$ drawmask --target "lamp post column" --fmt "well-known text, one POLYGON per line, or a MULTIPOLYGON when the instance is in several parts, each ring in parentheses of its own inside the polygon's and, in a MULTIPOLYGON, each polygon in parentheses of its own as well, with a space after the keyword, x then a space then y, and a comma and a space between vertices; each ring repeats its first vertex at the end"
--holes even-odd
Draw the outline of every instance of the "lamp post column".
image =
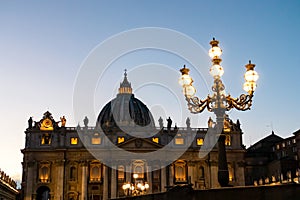
POLYGON ((219 134, 220 134, 218 140, 218 181, 221 187, 225 187, 228 186, 229 180, 229 175, 227 161, 225 143, 225 139, 226 137, 224 133, 223 128, 224 119, 225 109, 219 108, 218 108, 214 110, 214 112, 216 115, 217 124, 216 125, 216 133, 219 134))

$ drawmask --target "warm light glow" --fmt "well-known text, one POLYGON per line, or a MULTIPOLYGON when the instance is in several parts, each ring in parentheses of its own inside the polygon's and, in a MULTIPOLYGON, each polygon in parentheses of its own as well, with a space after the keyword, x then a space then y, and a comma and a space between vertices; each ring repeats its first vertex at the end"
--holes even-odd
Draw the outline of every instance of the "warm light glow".
POLYGON ((101 144, 101 138, 99 137, 94 137, 91 139, 91 143, 94 144, 101 144))
POLYGON ((138 178, 138 174, 133 174, 133 178, 135 179, 138 178))
POLYGON ((54 129, 53 128, 53 124, 51 120, 52 119, 47 118, 43 120, 40 127, 40 130, 45 131, 53 131, 54 129))
POLYGON ((118 144, 122 143, 126 140, 125 139, 124 137, 118 137, 118 144))
POLYGON ((203 138, 197 138, 197 145, 199 146, 203 145, 203 138))
POLYGON ((71 140, 71 144, 74 145, 78 144, 78 138, 76 137, 72 137, 71 140))
POLYGON ((142 186, 141 182, 140 184, 139 182, 137 185, 138 188, 141 188, 142 186))
POLYGON ((247 82, 253 82, 251 81, 256 82, 257 81, 259 77, 257 72, 253 70, 250 70, 246 72, 244 76, 244 77, 247 82))
POLYGON ((175 139, 175 144, 179 145, 183 145, 184 143, 184 138, 180 137, 176 138, 175 139))
POLYGON ((145 188, 148 189, 149 188, 149 184, 147 183, 145 183, 145 188))
POLYGON ((196 89, 191 85, 187 85, 189 86, 185 86, 183 89, 183 91, 184 95, 188 97, 189 98, 190 98, 195 95, 196 91, 196 89))
POLYGON ((179 83, 181 86, 190 85, 193 81, 191 77, 187 74, 182 75, 179 79, 179 83))
POLYGON ((243 88, 246 92, 250 93, 248 92, 253 91, 256 89, 256 83, 254 82, 245 82, 243 86, 243 88))
POLYGON ((217 57, 221 56, 222 52, 221 48, 217 46, 212 47, 209 51, 209 56, 212 58, 216 57, 217 55, 217 57))
POLYGON ((143 192, 145 190, 145 186, 141 185, 143 186, 140 187, 143 192))
POLYGON ((153 137, 152 140, 153 142, 158 143, 159 143, 159 138, 157 137, 153 137))
POLYGON ((127 184, 123 184, 122 189, 125 190, 127 189, 127 184))
POLYGON ((223 67, 220 65, 214 64, 216 65, 213 65, 210 69, 210 73, 214 78, 217 77, 221 77, 224 73, 223 67))

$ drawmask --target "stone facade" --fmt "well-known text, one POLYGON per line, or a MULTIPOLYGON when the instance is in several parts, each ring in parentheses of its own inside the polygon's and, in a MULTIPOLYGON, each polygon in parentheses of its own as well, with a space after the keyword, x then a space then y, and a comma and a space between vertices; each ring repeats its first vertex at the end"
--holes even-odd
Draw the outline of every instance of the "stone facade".
POLYGON ((11 178, 3 171, 0 168, 0 200, 16 200, 18 197, 19 191, 17 189, 17 185, 15 181, 11 178))
MULTIPOLYGON (((152 117, 151 113, 145 117, 148 109, 139 101, 130 96, 132 91, 131 86, 125 73, 124 81, 120 86, 118 97, 126 100, 111 102, 122 102, 126 105, 138 107, 130 107, 131 116, 135 116, 134 123, 122 120, 123 105, 118 105, 118 115, 121 122, 112 121, 109 113, 101 113, 96 125, 88 126, 88 118, 84 118, 84 127, 66 127, 66 120, 63 116, 60 121, 53 118, 51 113, 47 111, 39 122, 33 122, 31 117, 28 122, 28 127, 25 132, 26 138, 25 147, 22 151, 24 157, 23 162, 22 195, 25 200, 53 199, 58 200, 63 199, 84 200, 91 199, 95 200, 121 197, 133 192, 153 193, 162 192, 173 186, 191 184, 194 189, 218 188, 219 184, 217 179, 218 163, 218 153, 216 143, 216 136, 208 134, 213 128, 210 121, 209 128, 192 128, 188 118, 186 127, 173 127, 169 118, 167 126, 163 126, 163 120, 159 118, 159 127, 155 127, 153 120, 150 127, 142 128, 134 124, 139 123, 146 124, 152 117), (149 189, 136 191, 139 183, 148 184, 149 189), (133 183, 136 189, 131 191, 123 187, 125 183, 133 183), (123 124, 135 133, 136 137, 129 134, 122 128, 123 124), (157 156, 144 156, 163 149, 169 147, 157 156), (171 156, 179 154, 174 161, 171 156), (123 95, 128 95, 129 104, 126 99, 123 95), (151 135, 154 131, 157 134, 151 135)), ((226 129, 226 145, 230 184, 236 186, 241 186, 245 184, 244 175, 245 161, 244 163, 245 148, 242 142, 242 133, 239 122, 234 123, 227 117, 224 125, 226 129)), ((108 110, 110 105, 106 105, 104 110, 108 110)))

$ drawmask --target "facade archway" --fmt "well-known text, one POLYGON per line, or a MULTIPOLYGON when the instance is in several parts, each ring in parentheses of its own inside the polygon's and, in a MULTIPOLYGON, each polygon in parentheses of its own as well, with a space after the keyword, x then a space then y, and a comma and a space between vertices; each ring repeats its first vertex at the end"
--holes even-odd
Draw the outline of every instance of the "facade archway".
POLYGON ((46 186, 42 186, 38 188, 36 192, 37 194, 37 198, 35 199, 40 200, 50 200, 50 189, 46 186))

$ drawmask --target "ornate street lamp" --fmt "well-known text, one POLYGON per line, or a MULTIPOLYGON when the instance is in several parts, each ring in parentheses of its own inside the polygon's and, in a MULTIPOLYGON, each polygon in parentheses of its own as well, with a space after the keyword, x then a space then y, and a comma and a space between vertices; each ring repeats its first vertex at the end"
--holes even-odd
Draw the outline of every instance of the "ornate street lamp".
POLYGON ((231 110, 229 109, 235 108, 242 111, 249 110, 252 104, 253 93, 256 88, 256 82, 259 78, 258 74, 254 69, 255 65, 250 62, 246 66, 246 72, 244 76, 245 80, 243 87, 248 94, 243 94, 238 98, 234 98, 229 95, 226 96, 225 91, 225 87, 222 82, 221 78, 224 73, 223 67, 220 64, 222 60, 220 57, 222 53, 222 49, 218 46, 219 42, 213 38, 213 39, 210 43, 212 47, 209 51, 209 55, 212 59, 212 65, 210 69, 210 73, 214 79, 214 83, 212 87, 213 94, 212 96, 208 95, 206 99, 202 100, 195 96, 196 90, 193 86, 193 79, 189 75, 189 69, 184 66, 180 71, 182 74, 179 81, 183 88, 183 92, 186 98, 188 108, 192 114, 201 113, 206 107, 208 111, 215 113, 216 117, 216 124, 214 128, 216 129, 217 133, 221 133, 218 140, 218 178, 219 184, 223 187, 228 186, 229 180, 229 176, 226 156, 225 143, 225 135, 223 129, 224 118, 225 112, 231 110))
POLYGON ((149 184, 146 182, 139 180, 137 180, 138 176, 138 174, 133 174, 134 182, 134 183, 126 182, 123 184, 122 189, 124 190, 124 194, 127 196, 133 196, 142 195, 146 193, 146 192, 149 188, 149 184))

